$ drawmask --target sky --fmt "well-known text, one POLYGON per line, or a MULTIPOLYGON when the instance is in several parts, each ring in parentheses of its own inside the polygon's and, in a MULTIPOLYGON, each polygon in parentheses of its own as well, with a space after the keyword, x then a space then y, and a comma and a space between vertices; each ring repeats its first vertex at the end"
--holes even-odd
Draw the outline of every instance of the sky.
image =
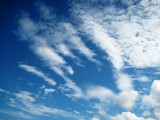
POLYGON ((0 0, 0 27, 0 94, 0 120, 160 120, 160 0, 16 0, 12 1, 6 0, 0 0))

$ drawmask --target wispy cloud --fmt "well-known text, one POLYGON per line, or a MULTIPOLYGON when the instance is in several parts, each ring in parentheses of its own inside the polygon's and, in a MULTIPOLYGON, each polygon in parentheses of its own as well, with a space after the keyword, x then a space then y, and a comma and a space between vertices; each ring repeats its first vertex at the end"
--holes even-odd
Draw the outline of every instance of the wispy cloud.
POLYGON ((14 108, 16 108, 23 111, 28 113, 29 114, 36 116, 47 116, 54 115, 63 117, 72 119, 76 119, 78 120, 80 118, 84 118, 81 116, 76 114, 63 110, 55 108, 48 107, 40 104, 36 104, 36 99, 33 94, 27 91, 21 91, 18 93, 14 93, 14 94, 16 97, 16 99, 14 99, 14 103, 12 99, 9 104, 9 105, 14 108))
POLYGON ((10 92, 6 90, 0 88, 0 92, 8 93, 9 95, 10 92))
POLYGON ((0 109, 0 113, 5 114, 19 118, 24 119, 36 119, 34 117, 23 113, 24 112, 20 112, 11 110, 4 109, 0 109))
POLYGON ((23 69, 36 75, 39 77, 43 78, 43 79, 51 85, 54 85, 52 86, 56 85, 56 82, 52 79, 48 78, 45 74, 36 68, 35 67, 24 64, 20 64, 19 67, 23 68, 23 69))
MULTIPOLYGON (((63 78, 66 83, 58 87, 66 96, 88 100, 97 99, 101 103, 108 104, 106 103, 117 104, 121 107, 130 110, 137 106, 136 102, 139 101, 139 96, 144 108, 144 106, 150 106, 151 108, 155 107, 154 112, 155 116, 159 117, 159 90, 157 86, 160 82, 158 80, 154 81, 149 95, 141 95, 135 89, 134 81, 137 80, 140 82, 147 82, 149 81, 148 77, 144 75, 134 76, 124 71, 130 68, 137 69, 155 67, 156 70, 160 65, 160 49, 159 35, 160 11, 159 7, 160 3, 158 0, 153 0, 131 1, 121 0, 121 4, 126 6, 126 8, 122 8, 115 5, 116 0, 114 1, 108 1, 106 5, 103 0, 97 8, 93 7, 97 1, 91 1, 91 4, 77 3, 73 2, 72 15, 75 19, 80 19, 81 22, 77 23, 77 25, 73 25, 72 22, 65 22, 62 20, 56 21, 53 9, 40 2, 36 3, 39 13, 39 17, 44 20, 34 21, 29 15, 25 15, 19 20, 20 28, 20 35, 22 38, 31 42, 31 47, 34 53, 45 62, 48 67, 63 78), (98 54, 86 45, 80 34, 86 35, 87 39, 108 56, 108 60, 112 63, 117 87, 120 91, 116 93, 106 87, 89 85, 89 87, 83 90, 73 81, 67 76, 73 75, 75 71, 68 63, 66 57, 73 62, 83 62, 77 55, 82 55, 92 62, 99 63, 94 57, 98 55, 98 54)), ((58 110, 54 108, 49 108, 42 105, 33 104, 34 100, 33 101, 28 93, 28 97, 26 96, 30 103, 24 103, 19 101, 27 107, 23 110, 31 113, 30 109, 33 109, 32 114, 37 115, 43 115, 63 113, 65 117, 72 114, 65 111, 58 110)), ((35 68, 35 67, 22 64, 20 67, 42 78, 50 84, 53 85, 57 84, 53 80, 49 78, 43 73, 35 68)), ((111 120, 127 120, 131 118, 138 120, 155 120, 151 118, 145 118, 136 116, 134 113, 128 112, 121 112, 123 113, 111 117, 111 120)), ((103 116, 107 115, 107 113, 99 107, 96 108, 100 111, 98 113, 103 116)), ((45 89, 45 94, 55 91, 52 89, 45 89)), ((18 100, 20 98, 15 94, 18 100)), ((94 120, 99 119, 95 117, 94 120)))
POLYGON ((49 95, 47 94, 52 93, 56 91, 55 89, 49 89, 45 88, 44 91, 44 95, 49 95))
MULTIPOLYGON (((84 33, 93 43, 105 52, 108 56, 108 60, 110 60, 116 70, 115 75, 117 79, 117 87, 121 90, 134 90, 133 78, 132 80, 127 73, 123 72, 126 68, 147 68, 152 67, 158 68, 160 65, 160 60, 159 49, 160 45, 159 38, 159 34, 160 28, 158 27, 160 22, 159 17, 160 17, 159 10, 159 2, 155 0, 129 1, 121 0, 119 4, 126 5, 126 8, 123 8, 116 6, 116 1, 108 1, 106 5, 104 0, 100 2, 103 4, 98 4, 97 5, 98 1, 90 2, 90 4, 77 3, 73 2, 73 7, 72 11, 77 19, 77 15, 82 22, 80 24, 80 31, 84 33), (93 7, 96 3, 97 7, 93 7)), ((140 77, 139 81, 146 81, 148 79, 140 77)))

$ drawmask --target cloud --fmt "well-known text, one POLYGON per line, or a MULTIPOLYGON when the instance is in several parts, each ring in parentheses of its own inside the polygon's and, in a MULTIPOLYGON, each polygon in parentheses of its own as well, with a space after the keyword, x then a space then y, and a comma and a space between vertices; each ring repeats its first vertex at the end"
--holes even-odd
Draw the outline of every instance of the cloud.
POLYGON ((148 118, 146 119, 142 117, 137 117, 134 113, 128 112, 122 112, 122 114, 118 114, 117 116, 112 116, 110 120, 156 120, 152 118, 148 118))
POLYGON ((66 84, 62 85, 59 86, 59 88, 63 93, 69 97, 82 98, 82 96, 84 96, 82 89, 77 86, 73 81, 66 77, 64 77, 64 78, 66 82, 66 84))
POLYGON ((141 82, 149 82, 150 81, 148 77, 146 76, 141 76, 134 79, 137 80, 141 82))
POLYGON ((10 92, 0 88, 0 92, 4 92, 5 93, 10 94, 10 92))
POLYGON ((72 74, 74 73, 71 67, 69 66, 64 65, 66 64, 66 61, 54 51, 54 49, 48 46, 39 46, 41 47, 36 47, 35 51, 37 55, 41 57, 41 59, 45 61, 50 67, 51 69, 55 71, 55 72, 61 76, 64 76, 63 68, 64 69, 69 73, 72 74))
POLYGON ((114 93, 110 90, 107 88, 100 86, 89 86, 89 88, 87 88, 86 92, 85 99, 98 99, 102 102, 110 102, 112 99, 114 95, 114 93))
POLYGON ((26 119, 35 119, 35 118, 29 115, 22 113, 24 112, 13 111, 5 109, 0 109, 0 113, 5 114, 19 118, 26 119))
POLYGON ((151 89, 149 95, 146 95, 142 96, 142 103, 143 107, 147 107, 148 109, 152 109, 150 108, 154 109, 154 114, 159 120, 160 118, 160 113, 159 115, 160 111, 160 108, 159 110, 160 106, 160 96, 159 98, 160 93, 160 89, 159 88, 160 84, 160 80, 154 80, 152 84, 151 89))
POLYGON ((52 93, 56 91, 55 89, 49 89, 45 88, 44 91, 44 95, 49 95, 47 94, 52 93))
POLYGON ((22 64, 18 66, 22 68, 23 68, 23 69, 36 75, 39 77, 43 78, 43 79, 51 85, 54 85, 52 86, 56 85, 56 82, 52 79, 48 78, 44 73, 39 70, 38 71, 35 67, 23 64, 22 64))
POLYGON ((116 97, 116 99, 119 105, 124 108, 129 109, 131 109, 136 106, 136 104, 135 106, 137 99, 138 101, 138 92, 136 91, 129 91, 131 92, 125 91, 123 91, 119 93, 116 97))
POLYGON ((29 92, 25 91, 21 91, 20 93, 15 93, 14 95, 19 99, 23 101, 35 102, 35 98, 30 95, 33 95, 29 92))
POLYGON ((160 99, 159 95, 160 93, 160 89, 159 88, 160 84, 160 80, 154 80, 151 87, 151 90, 149 95, 145 95, 142 97, 142 101, 143 105, 149 107, 150 108, 154 108, 158 106, 160 106, 160 102, 159 104, 160 99))
MULTIPOLYGON (((49 7, 41 3, 37 3, 37 8, 39 11, 40 20, 36 21, 25 14, 19 21, 20 25, 20 36, 24 39, 30 41, 33 52, 46 63, 48 67, 63 78, 67 83, 63 85, 60 85, 59 89, 66 95, 70 97, 80 98, 87 100, 96 99, 103 103, 110 103, 119 104, 122 108, 129 109, 136 107, 136 102, 139 96, 138 92, 134 90, 133 78, 125 72, 129 68, 153 68, 157 69, 160 65, 160 49, 159 34, 160 28, 158 27, 160 22, 159 18, 160 16, 159 4, 158 0, 143 0, 141 1, 133 0, 128 1, 122 0, 120 4, 126 5, 126 8, 122 8, 114 5, 114 1, 107 2, 109 5, 103 4, 97 5, 96 9, 93 1, 89 4, 77 3, 73 4, 72 15, 76 19, 80 19, 76 26, 70 22, 58 19, 56 19, 53 10, 49 7), (81 37, 84 35, 94 45, 107 55, 109 60, 112 64, 115 71, 116 83, 117 87, 120 91, 118 94, 105 87, 99 86, 90 86, 85 90, 83 90, 67 76, 74 74, 74 70, 70 64, 66 61, 70 60, 74 62, 82 62, 77 55, 83 55, 89 60, 97 63, 97 61, 94 57, 100 55, 92 50, 81 37)), ((25 94, 27 99, 31 102, 27 103, 21 103, 26 105, 24 111, 28 111, 32 108, 29 106, 33 105, 32 114, 43 115, 47 115, 51 113, 57 114, 61 113, 68 114, 68 112, 46 107, 42 105, 38 106, 38 104, 33 104, 34 100, 31 100, 30 95, 25 94)), ((142 95, 142 106, 155 107, 159 106, 159 81, 155 81, 152 85, 150 95, 142 95)), ((112 120, 153 120, 149 118, 137 117, 134 113, 124 112, 116 116, 111 116, 112 120)), ((32 70, 28 71, 33 73, 47 81, 48 77, 44 74, 40 74, 36 68, 32 68, 32 70)), ((141 82, 148 82, 148 78, 142 75, 142 76, 135 78, 141 82)), ((99 114, 104 115, 107 113, 103 111, 103 109, 99 109, 99 114)), ((154 115, 158 116, 156 111, 154 115)), ((104 1, 100 2, 104 4, 104 1)), ((157 111, 157 108, 154 110, 157 111)))
POLYGON ((27 91, 20 91, 19 93, 15 93, 13 94, 17 97, 16 98, 13 103, 13 99, 11 102, 10 100, 9 106, 10 106, 17 109, 24 111, 32 115, 37 116, 48 116, 53 115, 60 116, 65 118, 76 119, 82 118, 82 116, 76 114, 63 110, 55 108, 48 107, 43 105, 39 104, 36 103, 36 98, 32 96, 34 95, 27 91))
POLYGON ((154 80, 151 87, 151 91, 150 95, 157 100, 160 100, 160 80, 154 80))
MULTIPOLYGON (((19 35, 22 39, 30 42, 31 44, 30 46, 32 50, 41 60, 45 62, 45 66, 46 65, 52 70, 59 75, 65 80, 66 84, 59 87, 63 92, 67 91, 66 95, 71 96, 80 97, 82 93, 82 91, 72 80, 68 78, 68 74, 73 75, 74 73, 74 69, 73 71, 72 66, 68 65, 67 60, 64 59, 67 57, 72 61, 78 63, 76 64, 81 64, 82 62, 79 57, 75 56, 75 52, 77 54, 83 55, 88 58, 88 60, 98 63, 98 61, 93 58, 95 54, 92 50, 88 48, 82 40, 79 35, 79 33, 75 27, 75 26, 68 22, 63 22, 65 21, 59 19, 58 22, 55 18, 55 13, 54 13, 52 8, 49 7, 43 3, 37 1, 36 6, 36 7, 39 12, 39 20, 37 21, 33 20, 30 16, 25 13, 19 20, 19 35)), ((46 81, 46 77, 42 76, 40 77, 43 77, 46 81)))
MULTIPOLYGON (((87 100, 96 99, 100 101, 100 103, 110 105, 114 104, 118 104, 120 107, 130 110, 128 109, 133 109, 136 105, 136 101, 138 101, 139 97, 139 95, 137 91, 121 91, 121 92, 117 94, 113 92, 109 89, 105 87, 101 86, 88 86, 87 88, 80 98, 87 100)), ((95 107, 99 109, 99 113, 102 115, 107 116, 107 115, 103 109, 102 110, 100 106, 95 107)))
POLYGON ((142 116, 151 116, 151 112, 146 110, 146 111, 143 112, 142 116))
POLYGON ((90 120, 101 120, 99 118, 95 117, 90 120))
POLYGON ((113 64, 114 67, 118 70, 120 70, 123 66, 123 62, 121 58, 121 54, 122 54, 119 47, 113 38, 109 37, 109 34, 108 36, 107 32, 102 26, 91 19, 88 18, 88 16, 83 16, 86 18, 83 18, 84 20, 83 30, 89 34, 93 40, 94 43, 103 50, 109 55, 109 58, 113 64))
POLYGON ((122 0, 121 3, 128 5, 127 9, 118 7, 113 4, 106 5, 105 2, 101 2, 104 4, 100 4, 95 8, 93 4, 89 4, 85 5, 80 3, 73 5, 73 12, 75 13, 75 17, 79 17, 82 21, 81 23, 82 29, 80 30, 90 36, 91 41, 101 48, 105 52, 109 55, 109 59, 117 70, 127 68, 125 67, 141 68, 152 67, 156 67, 160 66, 159 60, 160 62, 159 49, 160 45, 159 38, 159 34, 158 32, 160 28, 158 26, 160 21, 159 18, 159 3, 154 0, 150 1, 151 0, 143 0, 139 2, 122 0))
POLYGON ((92 52, 83 42, 80 37, 79 38, 76 30, 73 26, 72 24, 68 23, 64 23, 64 26, 70 38, 69 41, 72 45, 73 43, 74 48, 72 49, 78 49, 80 52, 81 53, 86 56, 89 60, 95 61, 93 58, 93 56, 96 54, 92 52))
POLYGON ((122 73, 115 73, 115 75, 117 79, 116 83, 118 88, 122 91, 130 91, 134 90, 132 81, 133 81, 131 77, 129 75, 122 73))
POLYGON ((157 120, 160 120, 160 109, 158 108, 157 107, 154 111, 154 115, 159 119, 157 120))

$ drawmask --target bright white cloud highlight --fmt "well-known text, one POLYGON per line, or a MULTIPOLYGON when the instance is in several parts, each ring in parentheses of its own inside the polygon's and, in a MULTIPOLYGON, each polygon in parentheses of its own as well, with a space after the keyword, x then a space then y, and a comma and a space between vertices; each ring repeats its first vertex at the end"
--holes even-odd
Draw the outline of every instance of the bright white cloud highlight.
POLYGON ((56 91, 55 89, 46 89, 48 88, 44 89, 44 95, 49 95, 47 94, 52 93, 56 91))
POLYGON ((148 107, 150 108, 154 107, 152 108, 159 106, 160 106, 160 96, 159 98, 160 94, 160 86, 159 88, 160 84, 160 80, 154 80, 152 84, 150 94, 148 95, 144 95, 142 99, 142 101, 143 105, 148 107))
POLYGON ((137 117, 134 113, 128 112, 122 112, 122 114, 118 114, 117 116, 113 116, 112 115, 111 120, 154 120, 156 119, 148 118, 146 119, 142 117, 137 117))
POLYGON ((107 88, 100 86, 90 86, 86 91, 85 99, 98 99, 102 102, 110 102, 112 99, 114 95, 114 93, 110 90, 107 88))
MULTIPOLYGON (((122 73, 117 73, 118 75, 115 75, 117 79, 116 84, 117 82, 117 86, 120 90, 125 91, 132 91, 134 89, 133 86, 132 81, 133 81, 129 75, 122 73)), ((116 74, 116 73, 115 73, 115 74, 116 74)))
POLYGON ((125 91, 123 91, 119 93, 116 97, 116 99, 119 105, 124 108, 128 109, 132 109, 134 106, 135 108, 136 102, 138 99, 138 92, 136 91, 129 91, 131 92, 125 91))

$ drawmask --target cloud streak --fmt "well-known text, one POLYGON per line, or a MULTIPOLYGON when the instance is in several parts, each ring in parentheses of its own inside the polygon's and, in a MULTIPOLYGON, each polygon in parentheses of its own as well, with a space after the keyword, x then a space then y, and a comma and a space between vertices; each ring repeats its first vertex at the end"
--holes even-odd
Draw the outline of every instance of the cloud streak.
POLYGON ((38 71, 35 67, 24 64, 19 65, 20 68, 22 68, 28 72, 32 73, 36 75, 41 78, 42 78, 51 85, 53 86, 57 84, 56 83, 53 79, 48 78, 44 73, 39 70, 38 71))

